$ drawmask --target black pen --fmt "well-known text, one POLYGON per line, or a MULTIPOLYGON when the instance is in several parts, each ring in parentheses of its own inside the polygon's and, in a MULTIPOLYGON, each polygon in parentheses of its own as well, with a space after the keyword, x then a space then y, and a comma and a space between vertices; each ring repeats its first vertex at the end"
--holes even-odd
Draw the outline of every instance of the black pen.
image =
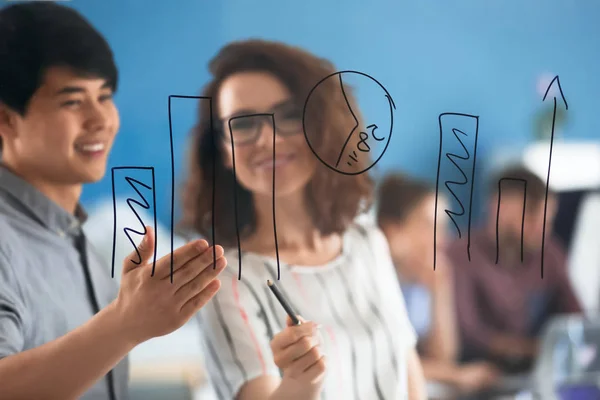
POLYGON ((301 321, 299 320, 289 304, 285 299, 282 294, 279 290, 271 280, 267 280, 267 283, 271 290, 274 294, 291 319, 294 325, 300 325, 301 321))

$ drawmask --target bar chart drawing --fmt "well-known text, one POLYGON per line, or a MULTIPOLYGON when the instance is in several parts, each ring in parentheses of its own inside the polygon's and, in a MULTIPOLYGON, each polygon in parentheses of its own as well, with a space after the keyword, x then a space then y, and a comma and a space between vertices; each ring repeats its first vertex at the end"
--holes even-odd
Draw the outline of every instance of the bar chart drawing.
MULTIPOLYGON (((276 160, 275 155, 276 131, 274 114, 270 113, 260 113, 254 114, 242 115, 233 117, 228 120, 228 128, 232 154, 233 186, 234 211, 238 251, 238 280, 241 280, 242 267, 241 246, 238 217, 237 181, 235 154, 234 128, 232 122, 242 119, 258 119, 260 123, 265 119, 269 121, 272 129, 272 169, 273 173, 272 180, 272 212, 274 236, 277 265, 277 280, 280 280, 280 268, 279 253, 277 235, 275 211, 275 179, 276 169, 275 162, 276 160)), ((260 130, 256 134, 261 135, 260 130)), ((259 129, 263 125, 259 124, 259 129)))
MULTIPOLYGON (((136 206, 143 208, 145 210, 153 209, 153 219, 152 226, 155 233, 157 228, 156 205, 155 178, 154 167, 123 166, 111 168, 112 189, 113 201, 113 243, 112 260, 111 277, 114 278, 118 220, 117 214, 116 187, 116 182, 123 180, 128 184, 128 189, 133 189, 136 195, 135 197, 128 197, 126 201, 129 208, 135 215, 139 223, 140 231, 130 227, 123 227, 123 232, 134 248, 139 260, 130 260, 134 263, 139 265, 142 260, 137 246, 132 237, 132 234, 139 235, 145 235, 147 231, 146 227, 147 225, 136 211, 136 206), (152 206, 146 199, 152 197, 152 206), (142 175, 136 179, 131 175, 142 175)), ((157 240, 154 240, 152 277, 154 275, 156 260, 157 240)))
POLYGON ((500 247, 499 242, 500 242, 499 235, 499 223, 501 204, 502 182, 510 181, 519 182, 523 183, 523 208, 521 224, 520 246, 520 250, 521 262, 523 262, 524 256, 524 228, 526 207, 527 191, 527 181, 524 179, 505 177, 499 179, 498 184, 497 206, 496 223, 496 257, 495 264, 498 264, 499 260, 500 247))
POLYGON ((470 243, 471 219, 477 148, 479 124, 479 117, 474 115, 448 112, 439 115, 439 150, 436 183, 434 229, 434 238, 433 242, 434 252, 433 268, 436 269, 437 251, 437 235, 438 201, 441 192, 449 198, 453 198, 457 204, 457 209, 451 210, 446 208, 444 211, 453 224, 457 232, 459 239, 463 238, 461 227, 464 223, 464 217, 467 216, 467 239, 466 250, 470 261, 470 243), (442 179, 442 172, 452 171, 460 176, 460 180, 442 179), (456 145, 460 146, 459 153, 452 152, 456 145), (463 172, 470 169, 470 174, 463 172), (466 188, 468 192, 464 193, 466 188))

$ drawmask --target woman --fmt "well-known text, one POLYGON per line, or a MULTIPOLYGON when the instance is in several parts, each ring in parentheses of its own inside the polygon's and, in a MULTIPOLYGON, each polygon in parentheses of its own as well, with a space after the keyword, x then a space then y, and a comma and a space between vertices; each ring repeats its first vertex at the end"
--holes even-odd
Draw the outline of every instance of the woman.
MULTIPOLYGON (((303 105, 314 85, 335 71, 330 63, 300 49, 279 43, 252 40, 229 44, 210 63, 212 79, 202 94, 211 98, 215 115, 212 134, 210 108, 203 104, 195 131, 190 173, 184 193, 184 224, 206 237, 214 239, 223 244, 229 261, 218 296, 200 317, 210 357, 207 361, 217 393, 221 398, 252 399, 423 399, 424 382, 415 348, 415 335, 408 321, 385 238, 374 226, 360 226, 354 219, 370 204, 373 187, 368 174, 343 175, 322 164, 313 154, 303 133, 303 105), (267 286, 267 279, 275 282, 305 322, 294 327, 267 286)), ((306 111, 305 129, 312 147, 324 160, 337 157, 360 115, 349 90, 342 91, 339 79, 328 79, 311 94, 306 111)), ((352 137, 347 146, 356 145, 359 137, 352 137)))
POLYGON ((407 307, 409 318, 418 336, 418 347, 426 380, 449 384, 465 394, 472 394, 488 387, 495 383, 499 373, 488 363, 457 364, 458 343, 453 293, 454 289, 453 284, 451 266, 444 255, 448 218, 442 213, 448 206, 444 197, 439 195, 437 207, 438 211, 436 235, 437 250, 435 272, 433 268, 434 232, 436 201, 434 190, 424 183, 396 174, 390 174, 383 179, 378 190, 377 220, 388 241, 407 307))

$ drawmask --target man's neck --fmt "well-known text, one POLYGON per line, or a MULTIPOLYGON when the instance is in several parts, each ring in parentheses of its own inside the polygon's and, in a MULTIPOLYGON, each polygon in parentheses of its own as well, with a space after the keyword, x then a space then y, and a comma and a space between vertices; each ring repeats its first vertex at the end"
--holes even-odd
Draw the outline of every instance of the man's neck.
POLYGON ((82 190, 82 184, 72 185, 59 185, 44 183, 37 184, 33 183, 35 187, 50 199, 71 214, 75 214, 82 190))
POLYGON ((52 201, 58 205, 69 213, 74 214, 78 205, 82 190, 82 184, 62 184, 54 182, 49 182, 45 180, 37 178, 35 174, 23 172, 0 159, 0 163, 5 168, 9 170, 14 174, 27 182, 34 187, 52 201))
POLYGON ((495 226, 489 228, 487 234, 490 242, 497 246, 498 256, 498 263, 507 266, 514 266, 522 264, 522 249, 523 251, 523 263, 528 256, 528 250, 524 242, 521 250, 521 241, 518 237, 505 234, 500 234, 497 239, 496 234, 495 226))

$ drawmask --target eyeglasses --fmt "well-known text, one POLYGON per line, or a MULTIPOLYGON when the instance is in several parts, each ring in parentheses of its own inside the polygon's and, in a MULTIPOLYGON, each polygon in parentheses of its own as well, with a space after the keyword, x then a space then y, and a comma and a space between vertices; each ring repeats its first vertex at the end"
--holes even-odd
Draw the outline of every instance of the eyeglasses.
POLYGON ((275 133, 281 136, 290 136, 302 133, 303 129, 302 112, 300 108, 294 106, 288 102, 277 106, 265 113, 254 113, 250 112, 220 119, 217 126, 219 133, 223 140, 229 142, 233 139, 234 145, 245 145, 255 143, 260 135, 262 125, 265 124, 270 127, 274 127, 275 133))

